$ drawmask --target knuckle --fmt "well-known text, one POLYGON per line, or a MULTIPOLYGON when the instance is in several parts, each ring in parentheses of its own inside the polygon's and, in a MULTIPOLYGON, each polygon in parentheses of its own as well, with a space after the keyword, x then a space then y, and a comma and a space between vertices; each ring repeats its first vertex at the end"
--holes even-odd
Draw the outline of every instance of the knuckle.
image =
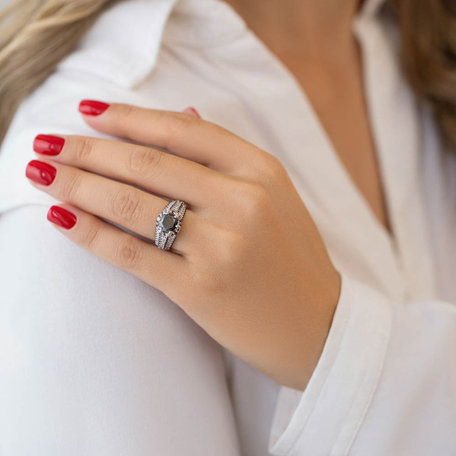
POLYGON ((129 118, 133 115, 136 108, 132 105, 128 104, 118 104, 116 105, 115 114, 116 120, 122 122, 126 119, 124 118, 129 118))
POLYGON ((270 208, 270 195, 265 187, 257 183, 246 182, 244 186, 240 200, 242 215, 251 218, 255 217, 255 219, 259 217, 267 216, 270 208))
POLYGON ((94 142, 92 138, 80 137, 74 145, 75 149, 75 158, 78 163, 83 163, 88 161, 91 157, 94 146, 94 142))
POLYGON ((119 103, 120 104, 114 104, 110 110, 110 121, 115 128, 118 135, 127 138, 131 138, 130 126, 134 121, 134 115, 137 108, 131 105, 119 103))
POLYGON ((87 250, 95 251, 98 244, 99 236, 100 232, 99 228, 94 225, 92 225, 86 230, 82 236, 81 242, 85 248, 89 249, 87 250))
POLYGON ((194 268, 191 278, 192 284, 192 288, 197 294, 197 296, 208 296, 216 294, 220 292, 223 287, 224 280, 222 271, 218 268, 210 267, 207 263, 194 268))
POLYGON ((279 178, 280 178, 284 175, 285 169, 283 165, 279 159, 275 156, 269 153, 265 152, 262 157, 258 164, 260 174, 263 176, 266 182, 279 178))
POLYGON ((135 222, 140 218, 142 209, 141 198, 137 190, 121 189, 110 198, 108 210, 112 213, 120 220, 130 222, 135 222))
POLYGON ((78 172, 72 174, 67 178, 66 178, 62 185, 60 189, 60 195, 63 200, 68 201, 74 201, 81 185, 82 175, 78 172))
POLYGON ((136 242, 132 240, 128 240, 119 243, 117 248, 115 252, 115 256, 116 262, 121 268, 126 269, 137 269, 141 261, 142 255, 142 251, 136 242))
POLYGON ((145 148, 135 148, 130 154, 128 165, 131 173, 142 176, 149 176, 151 172, 155 172, 159 167, 163 157, 164 152, 157 150, 153 150, 145 148))
POLYGON ((228 273, 228 270, 243 262, 244 257, 247 251, 246 247, 246 240, 244 236, 241 232, 229 231, 231 232, 225 233, 223 241, 220 245, 220 250, 218 253, 218 257, 220 260, 222 267, 224 267, 226 273, 228 273))
POLYGON ((234 283, 231 279, 236 273, 239 264, 244 261, 244 257, 246 254, 246 241, 242 233, 225 229, 220 231, 219 235, 220 241, 214 244, 210 258, 204 255, 195 271, 194 278, 196 286, 201 290, 202 289, 209 293, 214 292, 219 292, 231 283, 234 283), (214 267, 214 258, 216 258, 216 267, 214 267))
POLYGON ((169 135, 167 135, 169 143, 165 146, 168 148, 172 148, 172 143, 173 145, 175 139, 181 139, 186 133, 190 127, 200 121, 199 119, 193 116, 189 116, 188 114, 176 112, 172 112, 168 113, 163 114, 169 118, 167 119, 169 127, 169 135))
POLYGON ((199 119, 194 116, 189 116, 188 114, 181 112, 172 112, 169 114, 172 118, 172 120, 174 124, 178 130, 183 127, 185 127, 189 125, 195 124, 200 122, 200 119, 199 119))

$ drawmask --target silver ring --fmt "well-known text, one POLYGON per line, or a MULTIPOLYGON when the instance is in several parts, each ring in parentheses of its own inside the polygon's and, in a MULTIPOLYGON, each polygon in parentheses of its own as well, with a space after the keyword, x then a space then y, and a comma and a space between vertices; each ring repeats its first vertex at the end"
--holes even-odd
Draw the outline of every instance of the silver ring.
POLYGON ((159 215, 157 217, 156 221, 155 244, 158 248, 165 250, 169 250, 171 247, 177 235, 181 228, 183 218, 187 207, 186 203, 180 200, 174 200, 169 202, 159 215))

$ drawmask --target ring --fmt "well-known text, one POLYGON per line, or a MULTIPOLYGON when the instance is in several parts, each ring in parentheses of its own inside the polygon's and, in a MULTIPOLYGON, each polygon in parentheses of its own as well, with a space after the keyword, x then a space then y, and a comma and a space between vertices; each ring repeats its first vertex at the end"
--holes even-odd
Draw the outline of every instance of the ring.
POLYGON ((177 234, 180 230, 185 212, 187 207, 186 203, 180 200, 173 200, 166 205, 166 206, 158 216, 156 220, 155 245, 161 249, 165 250, 169 250, 172 246, 177 234))

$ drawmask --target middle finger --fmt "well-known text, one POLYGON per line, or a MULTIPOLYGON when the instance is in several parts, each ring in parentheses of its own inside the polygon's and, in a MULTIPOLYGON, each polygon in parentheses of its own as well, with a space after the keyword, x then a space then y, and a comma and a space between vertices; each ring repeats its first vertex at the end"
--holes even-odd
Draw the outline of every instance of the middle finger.
MULTIPOLYGON (((119 182, 69 166, 46 160, 31 160, 27 166, 26 175, 34 185, 60 200, 74 205, 88 212, 111 221, 145 238, 155 240, 156 218, 169 202, 165 199, 148 193, 124 183, 119 182)), ((199 239, 202 235, 198 216, 188 206, 182 224, 182 228, 173 245, 173 250, 177 253, 185 255, 189 253, 188 246, 197 245, 199 239)))

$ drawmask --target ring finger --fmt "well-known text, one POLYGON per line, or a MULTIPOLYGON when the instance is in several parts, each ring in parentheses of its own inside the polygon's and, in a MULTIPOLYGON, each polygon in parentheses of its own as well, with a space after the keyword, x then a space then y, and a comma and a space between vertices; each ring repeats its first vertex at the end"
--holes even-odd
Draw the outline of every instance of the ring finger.
MULTIPOLYGON (((169 201, 126 184, 66 165, 46 160, 32 160, 27 164, 26 176, 31 180, 32 184, 45 191, 57 199, 74 205, 85 211, 106 219, 146 238, 154 240, 155 236, 156 218, 169 201)), ((172 250, 177 254, 185 255, 189 253, 188 246, 195 246, 201 238, 199 218, 188 206, 182 222, 182 227, 172 246, 172 250)))
POLYGON ((161 290, 172 300, 178 302, 181 291, 180 285, 185 283, 189 275, 188 261, 184 256, 170 254, 134 236, 124 232, 101 220, 97 217, 78 208, 64 203, 50 208, 48 212, 48 219, 53 222, 55 227, 74 242, 104 260, 132 274, 152 286, 161 290), (177 275, 179 281, 174 280, 177 275))

